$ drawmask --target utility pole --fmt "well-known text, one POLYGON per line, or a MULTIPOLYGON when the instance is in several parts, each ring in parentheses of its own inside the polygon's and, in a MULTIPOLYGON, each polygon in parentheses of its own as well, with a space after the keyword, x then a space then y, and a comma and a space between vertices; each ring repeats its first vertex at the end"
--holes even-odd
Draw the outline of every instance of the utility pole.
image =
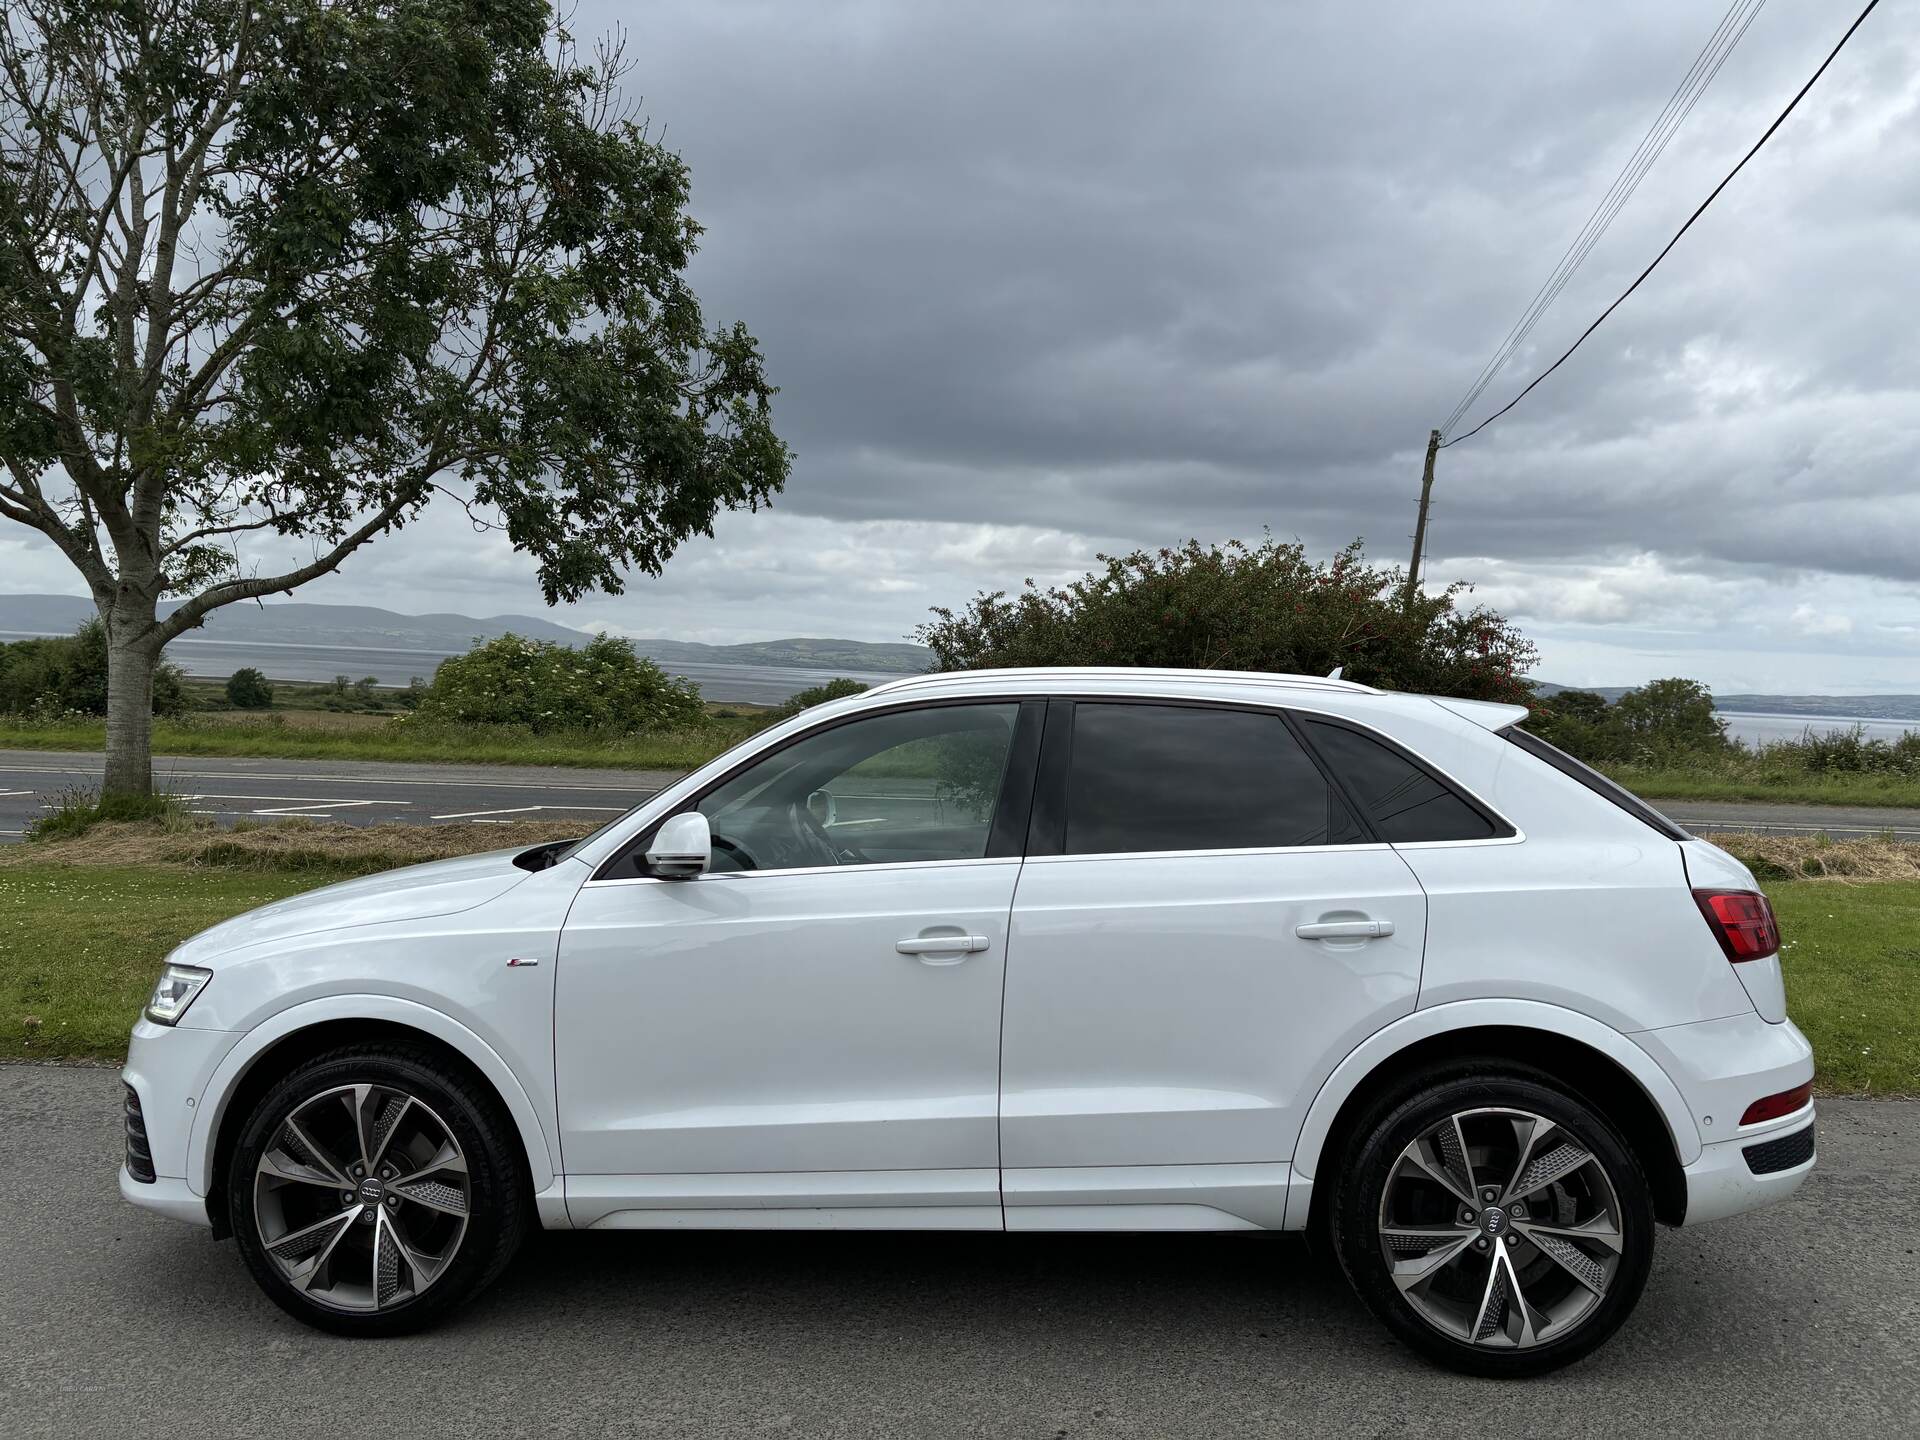
POLYGON ((1410 604, 1418 589, 1427 529, 1436 458, 1442 437, 1439 429, 1431 431, 1425 455, 1422 483, 1416 528, 1404 597, 1404 602, 1410 604))

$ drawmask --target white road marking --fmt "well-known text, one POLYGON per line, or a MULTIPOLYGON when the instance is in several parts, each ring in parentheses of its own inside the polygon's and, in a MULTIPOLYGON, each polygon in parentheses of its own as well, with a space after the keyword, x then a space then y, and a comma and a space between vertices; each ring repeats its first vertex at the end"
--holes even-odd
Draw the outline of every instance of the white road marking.
POLYGON ((570 814, 590 810, 617 814, 625 813, 625 807, 578 805, 529 805, 529 806, 434 815, 429 818, 437 821, 474 818, 488 816, 521 814, 543 810, 559 810, 570 814))
MULTIPOLYGON (((304 818, 326 818, 325 816, 317 816, 317 812, 330 811, 374 805, 381 802, 368 799, 351 800, 295 802, 309 807, 305 809, 285 808, 256 808, 251 813, 263 816, 300 816, 304 818)), ((271 797, 240 797, 266 799, 271 797)))
POLYGON ((263 801, 290 804, 309 804, 319 806, 342 805, 366 805, 411 806, 415 801, 389 798, 339 800, 326 797, 257 795, 253 794, 216 794, 201 792, 192 792, 179 797, 185 800, 225 800, 258 802, 263 801))
MULTIPOLYGON (((13 797, 27 795, 35 793, 34 791, 22 789, 23 790, 0 790, 0 798, 13 797)), ((1 833, 13 833, 11 832, 0 832, 1 833)))

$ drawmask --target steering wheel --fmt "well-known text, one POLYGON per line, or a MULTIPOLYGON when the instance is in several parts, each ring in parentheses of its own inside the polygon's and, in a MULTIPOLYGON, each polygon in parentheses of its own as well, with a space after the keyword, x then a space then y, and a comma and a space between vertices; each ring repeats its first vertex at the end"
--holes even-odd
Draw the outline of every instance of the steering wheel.
POLYGON ((742 870, 756 870, 761 868, 757 859, 745 846, 732 839, 714 832, 710 837, 712 846, 729 854, 734 860, 737 867, 742 870))
POLYGON ((802 832, 809 848, 823 852, 831 864, 866 864, 872 861, 856 847, 837 841, 814 815, 809 807, 803 803, 789 808, 796 831, 802 832))

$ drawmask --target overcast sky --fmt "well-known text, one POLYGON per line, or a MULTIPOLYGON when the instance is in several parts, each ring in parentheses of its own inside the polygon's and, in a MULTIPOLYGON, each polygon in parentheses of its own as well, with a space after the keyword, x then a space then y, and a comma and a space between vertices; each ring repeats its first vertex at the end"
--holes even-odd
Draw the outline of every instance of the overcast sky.
MULTIPOLYGON (((795 473, 773 511, 733 517, 624 596, 562 608, 564 623, 718 641, 804 634, 899 640, 936 604, 1084 571, 1099 552, 1273 532, 1323 554, 1359 535, 1379 559, 1405 560, 1423 447, 1605 190, 1726 8, 1725 0, 1618 0, 1605 6, 1538 3, 985 4, 585 3, 574 29, 591 34, 627 19, 632 90, 693 171, 695 213, 708 228, 693 276, 712 321, 744 320, 766 351, 795 473)), ((1894 4, 1878 10, 1792 119, 1632 301, 1509 418, 1441 456, 1430 577, 1465 580, 1539 639, 1548 679, 1618 685, 1677 672, 1728 690, 1920 691, 1920 10, 1894 4)), ((1473 418, 1504 402, 1639 270, 1811 72, 1858 8, 1825 0, 1771 0, 1652 175, 1473 418)), ((530 564, 445 510, 364 552, 301 598, 482 614, 542 611, 530 564)), ((48 545, 0 527, 0 581, 7 590, 84 590, 48 545)))

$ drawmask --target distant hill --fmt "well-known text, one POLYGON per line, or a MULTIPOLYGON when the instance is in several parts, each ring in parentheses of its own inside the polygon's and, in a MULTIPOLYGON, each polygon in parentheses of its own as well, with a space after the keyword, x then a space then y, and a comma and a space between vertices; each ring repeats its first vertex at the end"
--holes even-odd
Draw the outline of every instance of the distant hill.
POLYGON ((639 638, 632 641, 639 652, 665 664, 706 663, 741 664, 871 673, 918 674, 933 668, 933 654, 923 647, 905 643, 869 642, 835 639, 795 638, 727 645, 714 645, 654 638, 639 638))
MULTIPOLYGON (((290 601, 226 606, 212 612, 201 627, 188 633, 195 640, 238 643, 348 646, 444 653, 463 653, 477 639, 488 639, 510 632, 532 638, 578 643, 586 636, 580 631, 532 616, 512 615, 477 618, 447 613, 405 615, 373 607, 290 601)), ((92 601, 79 597, 52 595, 0 595, 0 630, 67 634, 95 613, 92 601)), ((175 605, 162 604, 161 613, 170 613, 175 605)))
MULTIPOLYGON (((213 612, 202 627, 187 633, 183 641, 364 648, 442 655, 464 653, 475 642, 510 632, 530 638, 578 645, 592 633, 533 616, 510 614, 479 618, 447 613, 407 615, 373 607, 286 601, 228 606, 213 612)), ((920 673, 931 667, 931 652, 912 644, 813 638, 790 638, 731 645, 715 645, 661 638, 635 638, 635 649, 669 666, 688 664, 748 665, 888 674, 920 673)), ((38 594, 0 595, 0 631, 31 634, 68 634, 95 613, 91 601, 81 597, 38 594)))

